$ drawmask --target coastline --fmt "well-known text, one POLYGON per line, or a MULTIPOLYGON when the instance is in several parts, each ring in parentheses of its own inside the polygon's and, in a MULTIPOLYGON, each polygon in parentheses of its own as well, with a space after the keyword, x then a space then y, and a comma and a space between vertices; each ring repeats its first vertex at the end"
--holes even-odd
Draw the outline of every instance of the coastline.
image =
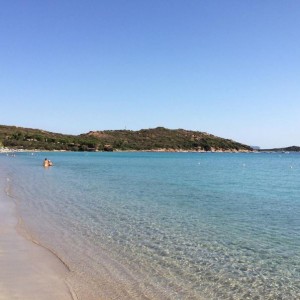
MULTIPOLYGON (((230 150, 214 149, 209 150, 211 151, 200 150, 196 150, 174 149, 162 148, 160 149, 138 150, 125 150, 115 149, 112 151, 76 151, 74 152, 88 152, 86 153, 93 152, 117 152, 115 153, 122 152, 150 152, 157 153, 155 152, 164 153, 256 153, 259 151, 253 150, 238 150, 234 149, 230 150)), ((24 149, 0 148, 0 153, 3 154, 7 154, 7 155, 15 153, 25 153, 29 152, 33 153, 44 152, 73 152, 75 151, 60 150, 46 150, 34 149, 32 150, 28 149, 24 149)))
POLYGON ((68 269, 58 257, 47 249, 27 238, 20 225, 21 220, 18 218, 16 205, 9 195, 7 185, 8 179, 4 177, 2 172, 0 180, 0 262, 0 300, 11 300, 15 299, 32 300, 50 300, 54 299, 67 300, 77 300, 77 297, 67 280, 68 269))

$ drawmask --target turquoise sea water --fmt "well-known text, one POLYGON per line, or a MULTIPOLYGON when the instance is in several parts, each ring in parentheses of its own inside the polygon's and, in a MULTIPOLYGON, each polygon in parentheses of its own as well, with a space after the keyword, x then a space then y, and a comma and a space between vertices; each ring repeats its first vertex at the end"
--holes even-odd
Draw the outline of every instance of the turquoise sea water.
POLYGON ((300 153, 266 153, 236 154, 224 153, 19 153, 14 157, 0 155, 1 174, 7 178, 11 193, 17 204, 19 213, 32 237, 54 252, 70 267, 71 273, 69 279, 80 299, 181 299, 300 299, 300 153), (56 166, 46 169, 41 167, 44 157, 51 159, 56 166))

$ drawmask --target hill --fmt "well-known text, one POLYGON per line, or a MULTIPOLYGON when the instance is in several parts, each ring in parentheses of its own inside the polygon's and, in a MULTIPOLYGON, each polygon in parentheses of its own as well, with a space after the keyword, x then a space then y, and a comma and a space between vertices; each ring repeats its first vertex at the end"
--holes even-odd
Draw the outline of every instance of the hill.
POLYGON ((207 133, 180 129, 173 130, 160 127, 152 129, 143 129, 138 131, 124 130, 91 131, 87 133, 79 135, 67 135, 49 132, 43 130, 0 125, 0 142, 6 147, 18 149, 62 150, 71 151, 110 151, 114 150, 161 151, 252 151, 251 147, 228 139, 224 139, 207 133))
POLYGON ((264 151, 279 152, 300 152, 300 147, 298 146, 288 146, 290 147, 280 148, 266 149, 262 149, 259 151, 264 151))
POLYGON ((225 139, 209 134, 202 132, 179 129, 173 130, 160 127, 152 129, 143 129, 138 131, 122 130, 92 131, 82 136, 86 137, 87 136, 97 138, 105 144, 109 144, 113 146, 114 149, 127 150, 165 150, 169 151, 176 150, 174 151, 184 150, 197 151, 226 150, 230 151, 239 150, 253 150, 249 146, 238 143, 231 140, 225 139))
POLYGON ((54 133, 38 129, 25 128, 21 127, 0 125, 0 145, 13 149, 26 149, 30 150, 34 149, 43 150, 50 150, 81 151, 85 151, 94 150, 98 143, 97 139, 90 137, 86 137, 86 138, 73 135, 67 135, 58 133, 54 133))

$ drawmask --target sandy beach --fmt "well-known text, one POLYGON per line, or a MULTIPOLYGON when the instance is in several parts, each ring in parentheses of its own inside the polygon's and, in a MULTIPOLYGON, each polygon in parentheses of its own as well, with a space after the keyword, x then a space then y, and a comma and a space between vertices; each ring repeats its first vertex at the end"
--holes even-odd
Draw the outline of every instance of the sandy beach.
POLYGON ((21 233, 19 221, 16 212, 16 206, 12 199, 7 194, 5 186, 6 177, 1 179, 0 204, 0 300, 20 299, 25 300, 51 300, 55 299, 64 300, 78 299, 65 279, 69 271, 65 265, 52 253, 48 250, 28 239, 21 233))

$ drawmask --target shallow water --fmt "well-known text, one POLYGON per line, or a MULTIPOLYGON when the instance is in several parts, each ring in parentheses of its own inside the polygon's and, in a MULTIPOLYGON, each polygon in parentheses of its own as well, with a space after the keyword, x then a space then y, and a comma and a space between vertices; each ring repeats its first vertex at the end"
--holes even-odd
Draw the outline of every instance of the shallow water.
POLYGON ((71 280, 80 299, 180 299, 300 299, 300 155, 295 153, 286 154, 172 153, 36 153, 18 153, 16 157, 0 156, 1 173, 8 177, 12 195, 16 198, 20 213, 33 237, 55 252, 71 269, 71 280), (54 167, 46 169, 41 166, 45 155, 55 163, 54 167))

